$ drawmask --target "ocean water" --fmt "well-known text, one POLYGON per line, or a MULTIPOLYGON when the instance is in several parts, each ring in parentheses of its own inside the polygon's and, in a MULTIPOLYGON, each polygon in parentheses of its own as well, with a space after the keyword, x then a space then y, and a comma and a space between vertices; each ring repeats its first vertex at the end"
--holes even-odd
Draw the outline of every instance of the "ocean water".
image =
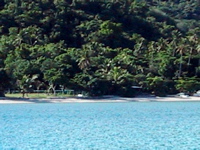
POLYGON ((200 102, 153 102, 134 102, 132 103, 79 103, 57 104, 0 104, 0 150, 119 150, 200 150, 200 102))

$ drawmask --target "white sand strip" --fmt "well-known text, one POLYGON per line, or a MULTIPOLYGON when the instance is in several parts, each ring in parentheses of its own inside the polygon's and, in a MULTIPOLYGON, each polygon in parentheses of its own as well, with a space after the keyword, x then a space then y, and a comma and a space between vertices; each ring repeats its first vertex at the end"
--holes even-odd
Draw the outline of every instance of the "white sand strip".
POLYGON ((176 97, 172 96, 164 97, 139 97, 129 98, 121 97, 113 96, 115 97, 105 98, 97 98, 99 99, 93 98, 57 98, 41 99, 37 99, 19 98, 0 98, 0 104, 7 104, 24 103, 80 103, 97 102, 105 102, 103 103, 110 102, 180 102, 189 101, 187 102, 194 101, 199 101, 200 103, 200 97, 196 97, 192 96, 185 98, 176 97))

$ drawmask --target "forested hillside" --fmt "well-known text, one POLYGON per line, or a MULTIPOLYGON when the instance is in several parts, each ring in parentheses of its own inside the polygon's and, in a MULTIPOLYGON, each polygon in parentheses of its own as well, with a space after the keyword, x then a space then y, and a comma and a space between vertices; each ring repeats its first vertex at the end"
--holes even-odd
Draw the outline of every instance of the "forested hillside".
POLYGON ((0 0, 0 95, 3 95, 3 91, 7 89, 18 89, 25 91, 36 89, 39 90, 72 89, 76 91, 84 91, 93 96, 97 95, 114 94, 125 96, 131 96, 135 94, 134 90, 131 86, 141 86, 144 91, 153 93, 157 95, 163 95, 183 91, 193 92, 200 89, 200 0, 137 0, 33 0, 0 0))

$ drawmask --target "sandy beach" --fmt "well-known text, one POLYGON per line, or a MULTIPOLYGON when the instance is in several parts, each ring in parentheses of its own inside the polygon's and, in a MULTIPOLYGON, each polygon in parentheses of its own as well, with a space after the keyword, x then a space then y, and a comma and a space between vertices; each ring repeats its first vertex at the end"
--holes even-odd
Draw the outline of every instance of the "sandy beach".
POLYGON ((101 102, 105 102, 103 103, 110 102, 108 103, 113 102, 185 102, 183 101, 188 102, 193 101, 200 102, 200 97, 191 96, 184 98, 174 96, 160 97, 153 96, 149 97, 148 96, 144 97, 138 97, 130 98, 114 96, 109 96, 111 97, 92 98, 76 97, 72 97, 54 98, 41 98, 37 99, 33 98, 16 98, 0 97, 0 104, 7 104, 26 103, 76 103, 101 102))

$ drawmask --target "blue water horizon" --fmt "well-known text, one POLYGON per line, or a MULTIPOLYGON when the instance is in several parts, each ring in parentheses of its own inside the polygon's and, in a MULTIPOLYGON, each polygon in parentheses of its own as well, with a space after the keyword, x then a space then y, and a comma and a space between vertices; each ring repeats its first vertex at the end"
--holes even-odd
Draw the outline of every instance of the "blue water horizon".
POLYGON ((200 102, 134 102, 130 103, 75 103, 53 104, 48 103, 44 104, 0 104, 0 150, 72 150, 111 150, 115 149, 124 150, 180 150, 196 150, 200 149, 200 102))

